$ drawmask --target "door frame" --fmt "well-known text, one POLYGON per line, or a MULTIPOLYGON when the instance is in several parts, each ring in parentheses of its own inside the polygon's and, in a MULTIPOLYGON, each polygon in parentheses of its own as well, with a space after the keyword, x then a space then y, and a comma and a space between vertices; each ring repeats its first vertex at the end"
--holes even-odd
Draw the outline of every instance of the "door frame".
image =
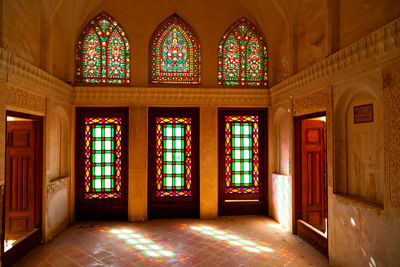
POLYGON ((129 199, 128 195, 129 179, 129 107, 76 107, 75 132, 75 206, 74 204, 75 209, 74 213, 76 221, 85 220, 101 220, 105 219, 110 220, 128 220, 128 205, 129 199), (116 116, 121 117, 124 121, 123 126, 121 130, 124 140, 121 145, 122 150, 121 157, 121 162, 126 166, 121 169, 121 177, 125 177, 125 182, 122 182, 122 186, 121 193, 123 193, 121 199, 90 199, 91 204, 83 203, 88 201, 81 197, 81 193, 84 189, 84 183, 78 178, 84 176, 84 168, 80 167, 83 161, 84 155, 82 147, 84 143, 84 132, 82 132, 83 121, 80 120, 81 117, 88 116, 103 116, 98 114, 101 113, 105 114, 104 116, 116 116), (108 212, 104 212, 104 208, 108 208, 109 212, 112 208, 113 216, 109 216, 108 212))
MULTIPOLYGON (((294 116, 294 145, 293 149, 294 151, 294 181, 292 184, 292 228, 293 234, 297 234, 300 235, 308 241, 326 256, 328 257, 328 230, 326 236, 326 241, 320 238, 319 234, 315 234, 314 230, 304 224, 300 224, 298 228, 298 220, 301 220, 302 216, 302 197, 301 192, 302 183, 301 185, 302 171, 302 157, 301 144, 302 140, 301 129, 301 123, 303 120, 321 117, 325 116, 326 119, 327 117, 326 111, 322 111, 298 116, 294 116)), ((328 219, 327 181, 328 177, 327 176, 327 128, 325 123, 324 141, 325 143, 324 159, 325 189, 325 202, 326 216, 328 219)))
POLYGON ((36 115, 7 110, 6 109, 5 132, 5 165, 4 172, 5 178, 3 195, 2 220, 2 232, 0 241, 1 243, 1 263, 5 266, 13 264, 36 247, 40 245, 42 241, 43 216, 42 212, 43 198, 43 162, 44 164, 43 155, 43 117, 36 115), (35 196, 34 225, 37 225, 38 230, 14 246, 6 252, 4 252, 5 230, 5 219, 6 221, 5 211, 7 180, 6 176, 7 160, 7 117, 10 116, 28 119, 35 121, 35 130, 36 134, 35 147, 35 171, 35 196))
POLYGON ((200 137, 199 107, 179 107, 173 108, 165 107, 149 107, 148 112, 148 199, 147 211, 148 213, 148 218, 188 217, 200 218, 200 167, 199 163, 200 151, 199 143, 200 137), (165 201, 159 202, 152 191, 155 182, 152 180, 155 176, 156 171, 155 166, 155 161, 156 129, 155 120, 159 115, 169 117, 192 117, 191 130, 191 143, 192 147, 191 158, 192 166, 191 164, 192 182, 191 186, 192 192, 192 199, 189 203, 183 199, 165 199, 165 201), (192 180, 194 176, 196 179, 192 180))
POLYGON ((218 108, 218 216, 231 215, 268 215, 268 167, 268 108, 218 108), (263 121, 258 123, 259 129, 259 145, 264 149, 259 149, 259 178, 263 177, 263 183, 260 183, 260 191, 259 202, 240 202, 241 195, 239 196, 238 201, 226 203, 224 197, 225 182, 224 178, 225 166, 225 121, 224 116, 228 114, 235 115, 248 115, 250 116, 256 113, 259 115, 263 121))

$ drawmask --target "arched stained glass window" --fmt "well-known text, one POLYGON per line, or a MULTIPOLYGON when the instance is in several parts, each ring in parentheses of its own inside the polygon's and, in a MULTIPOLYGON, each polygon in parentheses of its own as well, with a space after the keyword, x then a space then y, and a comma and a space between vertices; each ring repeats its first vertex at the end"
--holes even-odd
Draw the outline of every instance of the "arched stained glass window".
POLYGON ((153 34, 150 41, 151 53, 150 57, 152 61, 150 73, 150 83, 183 84, 200 84, 200 44, 197 36, 188 23, 187 23, 176 14, 173 14, 160 24, 153 34))
POLYGON ((127 36, 117 21, 108 14, 103 12, 95 18, 91 20, 83 31, 78 41, 77 47, 76 66, 76 83, 81 84, 126 84, 130 83, 130 47, 127 36))
POLYGON ((218 69, 218 84, 230 86, 267 86, 267 51, 264 38, 254 25, 245 18, 241 18, 229 27, 223 36, 219 46, 218 69))

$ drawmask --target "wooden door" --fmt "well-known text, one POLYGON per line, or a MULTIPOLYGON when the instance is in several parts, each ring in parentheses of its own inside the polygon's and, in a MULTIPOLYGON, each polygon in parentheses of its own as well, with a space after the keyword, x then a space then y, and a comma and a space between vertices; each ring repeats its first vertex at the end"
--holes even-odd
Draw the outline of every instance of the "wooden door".
POLYGON ((5 223, 6 225, 5 230, 8 239, 17 239, 32 230, 35 226, 35 160, 36 132, 35 121, 11 121, 7 123, 7 139, 6 174, 5 223))
POLYGON ((267 147, 267 132, 266 125, 267 111, 264 109, 239 109, 221 108, 219 111, 219 137, 218 141, 219 159, 219 184, 218 211, 219 215, 237 215, 260 214, 267 214, 266 182, 267 164, 267 159, 266 155, 267 147))
POLYGON ((198 159, 199 145, 199 119, 198 108, 149 108, 149 153, 148 158, 149 162, 148 203, 148 216, 151 218, 164 217, 199 217, 199 163, 198 159))
POLYGON ((325 179, 324 141, 324 121, 316 120, 303 120, 301 123, 301 186, 302 220, 303 220, 325 233, 325 186, 326 188, 325 179))
POLYGON ((128 216, 128 131, 128 108, 77 108, 76 113, 76 177, 76 220, 99 219, 105 219, 112 220, 119 219, 126 220, 128 216))

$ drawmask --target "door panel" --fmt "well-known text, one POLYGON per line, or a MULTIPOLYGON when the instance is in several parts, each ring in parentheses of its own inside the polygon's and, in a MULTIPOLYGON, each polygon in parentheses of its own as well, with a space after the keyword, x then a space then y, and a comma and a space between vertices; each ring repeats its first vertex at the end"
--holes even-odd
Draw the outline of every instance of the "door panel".
POLYGON ((149 202, 148 209, 148 214, 150 218, 161 217, 199 217, 198 166, 198 146, 199 142, 198 131, 198 108, 149 108, 149 175, 148 198, 149 202))
POLYGON ((128 108, 77 108, 76 116, 76 217, 78 220, 85 219, 127 219, 128 179, 128 108))
POLYGON ((266 199, 265 195, 266 189, 265 175, 266 171, 266 124, 265 120, 266 116, 266 109, 220 109, 219 114, 219 215, 261 214, 266 214, 267 210, 266 199))
POLYGON ((31 231, 35 225, 34 219, 35 213, 35 146, 36 142, 35 129, 35 122, 31 121, 15 122, 11 121, 7 123, 7 142, 6 193, 5 217, 6 229, 9 239, 16 238, 31 231))
POLYGON ((302 204, 302 219, 306 222, 312 225, 323 232, 325 231, 325 184, 324 161, 324 122, 317 120, 303 120, 301 123, 302 138, 301 147, 302 158, 301 156, 302 172, 301 178, 302 204))

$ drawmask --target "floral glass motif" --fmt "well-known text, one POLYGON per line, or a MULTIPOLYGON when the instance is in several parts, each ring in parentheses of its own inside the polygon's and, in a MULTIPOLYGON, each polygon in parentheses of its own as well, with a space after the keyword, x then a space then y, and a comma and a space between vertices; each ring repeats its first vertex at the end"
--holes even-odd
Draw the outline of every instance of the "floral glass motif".
POLYGON ((180 118, 158 117, 156 119, 156 197, 178 197, 191 196, 191 127, 191 118, 180 118))
POLYGON ((230 26, 223 36, 219 44, 218 67, 218 84, 229 86, 267 86, 267 51, 263 36, 259 32, 254 25, 245 18, 242 18, 230 26))
POLYGON ((188 23, 174 13, 164 21, 160 25, 153 34, 151 41, 152 52, 151 56, 152 60, 151 69, 151 83, 189 84, 200 84, 200 45, 197 36, 188 23))
POLYGON ((107 14, 103 13, 90 21, 86 28, 82 33, 78 41, 76 63, 77 61, 76 76, 76 82, 83 84, 126 84, 130 83, 130 48, 127 36, 117 21, 107 14))
POLYGON ((101 118, 84 118, 85 130, 85 195, 85 199, 96 199, 117 198, 121 198, 121 118, 112 118, 105 117, 101 118))
POLYGON ((258 116, 225 116, 225 193, 259 193, 259 133, 258 116))

